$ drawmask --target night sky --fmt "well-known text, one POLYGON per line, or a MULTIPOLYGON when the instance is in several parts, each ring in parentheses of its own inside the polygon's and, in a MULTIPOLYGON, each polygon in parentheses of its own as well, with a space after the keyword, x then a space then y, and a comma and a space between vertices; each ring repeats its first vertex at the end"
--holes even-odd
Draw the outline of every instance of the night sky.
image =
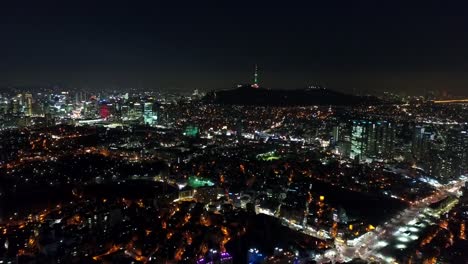
POLYGON ((413 4, 391 1, 312 1, 308 4, 291 1, 254 2, 222 1, 93 1, 101 4, 83 1, 59 1, 52 3, 45 1, 12 1, 0 7, 0 86, 31 85, 62 85, 75 88, 124 88, 179 89, 192 90, 196 88, 206 90, 231 88, 237 84, 251 82, 255 63, 259 64, 261 85, 275 89, 295 89, 318 83, 333 89, 349 92, 405 91, 414 94, 430 90, 445 91, 453 94, 468 95, 468 4, 453 4, 448 1, 422 1, 413 4))

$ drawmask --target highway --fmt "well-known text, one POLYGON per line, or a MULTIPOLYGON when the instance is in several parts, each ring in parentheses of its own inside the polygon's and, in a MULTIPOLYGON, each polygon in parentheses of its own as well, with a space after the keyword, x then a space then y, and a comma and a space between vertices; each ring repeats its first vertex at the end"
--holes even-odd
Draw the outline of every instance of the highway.
POLYGON ((335 239, 335 248, 330 250, 323 255, 317 257, 316 262, 323 263, 330 261, 335 262, 345 262, 357 258, 369 261, 376 261, 380 263, 398 263, 394 256, 385 256, 382 251, 390 251, 397 252, 406 248, 408 243, 419 239, 419 233, 427 226, 431 224, 441 216, 450 210, 457 202, 449 203, 447 206, 439 210, 430 209, 429 206, 450 196, 457 196, 459 190, 465 185, 466 177, 439 188, 437 192, 431 196, 412 204, 411 206, 398 214, 381 226, 377 227, 374 231, 369 232, 362 236, 346 243, 343 240, 335 239))

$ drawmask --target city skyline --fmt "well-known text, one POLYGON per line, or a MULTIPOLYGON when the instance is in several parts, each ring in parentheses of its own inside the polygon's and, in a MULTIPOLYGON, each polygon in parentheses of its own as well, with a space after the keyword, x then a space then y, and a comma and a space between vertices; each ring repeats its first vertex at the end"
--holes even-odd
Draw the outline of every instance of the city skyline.
POLYGON ((353 264, 468 263, 468 66, 468 3, 350 1, 266 2, 190 1, 113 1, 9 2, 0 6, 0 263, 55 263, 306 264, 353 264))
POLYGON ((362 263, 434 263, 439 260, 454 263, 466 263, 466 226, 468 219, 468 136, 466 100, 435 100, 431 97, 388 95, 392 104, 376 98, 344 95, 319 86, 299 91, 274 91, 258 87, 254 73, 251 84, 206 96, 197 90, 190 94, 127 91, 111 92, 61 91, 22 92, 14 94, 0 93, 0 246, 0 259, 16 261, 119 263, 134 261, 138 263, 235 263, 266 264, 281 261, 303 263, 354 263, 357 258, 362 263))

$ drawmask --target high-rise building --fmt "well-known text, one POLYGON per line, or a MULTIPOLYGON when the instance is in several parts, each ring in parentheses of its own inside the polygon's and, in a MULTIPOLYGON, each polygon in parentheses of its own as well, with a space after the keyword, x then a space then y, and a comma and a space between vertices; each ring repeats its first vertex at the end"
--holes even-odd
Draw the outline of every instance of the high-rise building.
POLYGON ((11 104, 11 113, 14 114, 20 114, 18 113, 22 112, 22 100, 21 96, 17 96, 13 98, 12 97, 11 104))
POLYGON ((339 141, 340 135, 340 127, 338 126, 334 126, 332 130, 332 144, 335 145, 337 145, 335 144, 339 141))
POLYGON ((362 120, 358 121, 353 121, 353 124, 351 134, 351 145, 350 158, 354 159, 363 160, 386 159, 392 159, 393 157, 395 141, 395 130, 393 124, 387 121, 365 121, 362 120))
POLYGON ((351 147, 350 158, 353 159, 359 159, 359 160, 363 159, 363 156, 365 152, 366 147, 365 143, 367 142, 366 136, 367 138, 366 132, 365 125, 361 124, 361 122, 353 121, 353 126, 351 134, 351 147))
POLYGON ((129 117, 129 112, 130 110, 128 105, 122 105, 121 108, 121 117, 126 118, 124 119, 128 119, 129 117))
POLYGON ((100 117, 104 119, 108 118, 110 115, 110 113, 109 108, 107 104, 102 104, 100 107, 100 117))
POLYGON ((24 94, 23 95, 23 99, 25 110, 24 109, 24 114, 27 116, 32 116, 33 102, 33 97, 31 93, 26 93, 24 94))
POLYGON ((464 174, 468 169, 468 131, 463 127, 448 127, 432 125, 415 125, 412 142, 412 152, 414 160, 418 167, 422 168, 429 174, 440 180, 445 182, 453 178, 464 174))
POLYGON ((0 116, 3 115, 7 114, 8 113, 9 103, 8 105, 8 100, 5 98, 0 98, 0 116))
MULTIPOLYGON (((431 164, 430 160, 434 158, 435 154, 435 142, 436 134, 434 130, 430 127, 418 125, 417 124, 414 128, 412 148, 413 155, 415 159, 418 163, 425 164, 431 164)), ((426 168, 432 171, 433 169, 426 168)))
POLYGON ((157 117, 154 113, 153 110, 153 103, 151 102, 146 102, 144 103, 143 112, 144 124, 147 125, 153 125, 156 123, 157 117))
POLYGON ((457 177, 465 173, 468 169, 468 132, 462 128, 458 127, 459 128, 452 128, 447 131, 446 139, 446 147, 444 155, 444 160, 447 165, 443 169, 443 173, 447 176, 457 177))
POLYGON ((142 106, 139 102, 135 102, 137 103, 134 103, 132 111, 132 116, 134 119, 138 119, 142 117, 143 115, 143 111, 142 106))

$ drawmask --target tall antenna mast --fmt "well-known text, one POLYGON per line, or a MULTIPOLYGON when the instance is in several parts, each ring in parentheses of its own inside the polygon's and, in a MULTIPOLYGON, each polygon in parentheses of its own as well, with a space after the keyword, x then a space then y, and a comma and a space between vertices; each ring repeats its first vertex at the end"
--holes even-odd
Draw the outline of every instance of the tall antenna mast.
POLYGON ((254 80, 254 82, 252 86, 253 88, 257 88, 259 87, 258 82, 258 67, 256 63, 255 65, 254 80))

